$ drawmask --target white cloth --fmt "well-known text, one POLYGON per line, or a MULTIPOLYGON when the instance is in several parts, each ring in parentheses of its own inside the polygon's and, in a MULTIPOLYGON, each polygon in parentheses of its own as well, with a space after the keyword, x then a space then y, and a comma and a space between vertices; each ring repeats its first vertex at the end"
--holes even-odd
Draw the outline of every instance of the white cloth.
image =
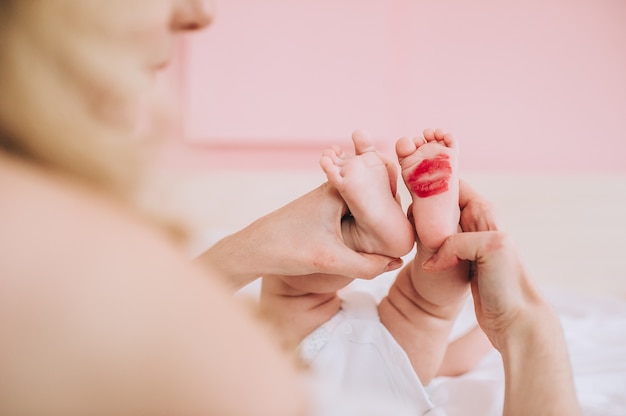
POLYGON ((379 319, 376 299, 369 292, 353 291, 342 295, 343 299, 341 310, 332 318, 307 336, 298 347, 303 360, 309 364, 315 377, 322 385, 326 396, 336 394, 335 398, 329 399, 333 403, 344 403, 356 412, 355 402, 361 401, 360 414, 369 415, 439 415, 444 413, 435 407, 412 367, 407 355, 379 319))

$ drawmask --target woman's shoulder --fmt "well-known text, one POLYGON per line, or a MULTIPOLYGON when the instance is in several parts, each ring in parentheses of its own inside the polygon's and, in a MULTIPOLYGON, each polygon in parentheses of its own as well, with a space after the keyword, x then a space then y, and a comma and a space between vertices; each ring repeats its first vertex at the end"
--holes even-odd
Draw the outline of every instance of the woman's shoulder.
POLYGON ((267 334, 231 297, 225 286, 209 272, 195 266, 156 228, 144 224, 104 197, 15 160, 0 155, 0 310, 9 312, 0 316, 0 339, 11 341, 0 343, 0 358, 7 357, 11 365, 2 366, 4 378, 24 380, 25 368, 45 368, 51 384, 37 381, 30 397, 50 397, 50 391, 75 391, 89 395, 86 405, 95 401, 114 407, 109 413, 119 413, 123 406, 148 414, 165 409, 171 414, 252 414, 263 408, 266 414, 293 414, 305 402, 295 372, 267 334), (97 383, 85 383, 85 374, 98 374, 97 383), (241 391, 246 391, 249 400, 240 401, 241 391), (250 374, 264 374, 268 377, 249 377, 250 374))
POLYGON ((108 194, 79 180, 74 180, 68 175, 64 175, 57 172, 0 152, 0 203, 5 223, 15 219, 15 231, 19 230, 28 231, 38 226, 49 227, 67 227, 78 230, 84 226, 95 230, 101 227, 101 223, 93 220, 107 221, 131 221, 130 211, 108 194))
POLYGON ((102 258, 98 253, 107 252, 114 256, 132 250, 138 262, 146 250, 157 249, 168 251, 173 248, 162 232, 143 219, 127 206, 104 192, 93 189, 79 182, 0 152, 0 230, 0 244, 5 254, 12 253, 15 260, 31 256, 34 265, 66 265, 82 268, 102 258), (66 263, 54 261, 60 257, 68 259, 66 263))

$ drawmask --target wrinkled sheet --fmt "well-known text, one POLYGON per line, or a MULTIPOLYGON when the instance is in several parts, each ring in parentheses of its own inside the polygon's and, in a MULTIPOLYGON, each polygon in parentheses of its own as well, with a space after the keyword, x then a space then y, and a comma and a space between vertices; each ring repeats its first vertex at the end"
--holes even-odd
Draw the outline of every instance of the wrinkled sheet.
MULTIPOLYGON (((566 337, 574 374, 577 393, 585 416, 626 416, 626 301, 615 299, 586 297, 575 295, 546 292, 546 296, 559 314, 566 337)), ((448 416, 478 416, 501 415, 504 381, 502 364, 498 353, 494 351, 482 361, 476 369, 460 377, 436 379, 429 387, 433 401, 444 409, 448 416)))

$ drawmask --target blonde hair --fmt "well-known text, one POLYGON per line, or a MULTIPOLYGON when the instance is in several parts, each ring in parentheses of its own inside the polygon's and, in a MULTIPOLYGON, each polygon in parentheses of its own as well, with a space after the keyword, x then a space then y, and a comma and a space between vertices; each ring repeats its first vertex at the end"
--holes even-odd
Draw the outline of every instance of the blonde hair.
MULTIPOLYGON (((122 201, 181 237, 182 226, 152 206, 146 205, 141 197, 142 176, 154 137, 139 138, 127 129, 120 128, 114 120, 105 117, 114 117, 114 110, 107 114, 111 105, 130 103, 137 97, 142 87, 141 83, 116 67, 115 60, 86 45, 79 45, 79 39, 72 52, 86 70, 81 74, 73 73, 57 59, 57 54, 68 51, 56 50, 54 44, 42 45, 48 49, 41 54, 41 45, 36 45, 29 33, 14 34, 17 25, 25 23, 17 17, 26 2, 20 1, 0 0, 0 92, 0 147, 10 153, 41 167, 59 172, 122 201), (94 90, 86 93, 73 78, 88 76, 94 90), (105 93, 108 101, 101 100, 105 93), (97 111, 102 117, 93 116, 97 111)), ((45 38, 46 27, 38 27, 33 30, 40 39, 45 38)), ((29 9, 27 19, 34 19, 31 25, 37 25, 37 14, 29 9)))

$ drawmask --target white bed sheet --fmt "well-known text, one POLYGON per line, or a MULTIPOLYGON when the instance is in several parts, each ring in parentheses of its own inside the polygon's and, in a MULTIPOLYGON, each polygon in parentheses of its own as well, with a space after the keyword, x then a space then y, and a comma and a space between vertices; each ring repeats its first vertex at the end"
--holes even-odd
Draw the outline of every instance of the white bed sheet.
MULTIPOLYGON (((585 416, 626 416, 626 301, 604 298, 586 297, 575 295, 546 292, 546 296, 558 312, 563 326, 568 346, 574 374, 577 393, 585 416)), ((433 401, 445 409, 448 416, 480 416, 501 415, 504 377, 500 356, 494 351, 483 360, 476 369, 460 377, 436 379, 431 386, 433 401)))

